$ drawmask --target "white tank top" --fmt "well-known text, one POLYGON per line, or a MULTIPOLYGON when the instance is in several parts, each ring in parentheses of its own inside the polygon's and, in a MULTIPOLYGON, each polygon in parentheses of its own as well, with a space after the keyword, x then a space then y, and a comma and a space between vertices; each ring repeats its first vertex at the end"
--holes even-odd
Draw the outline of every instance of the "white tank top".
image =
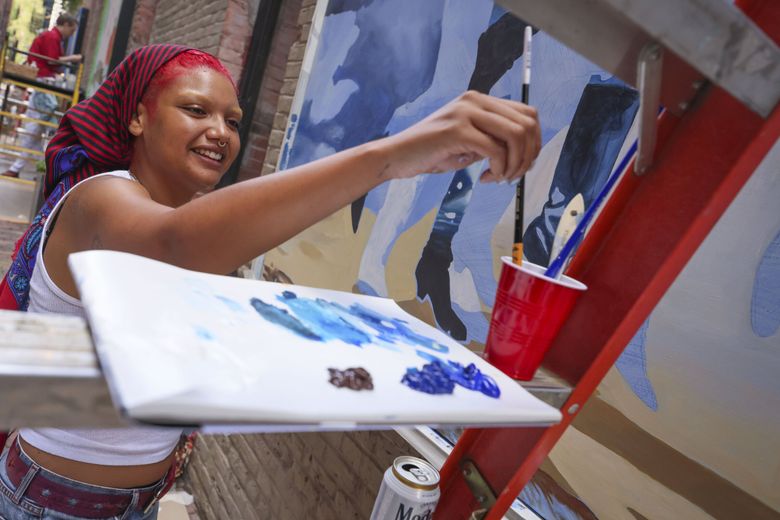
MULTIPOLYGON (((149 464, 165 459, 177 445, 182 430, 175 428, 147 427, 135 427, 124 429, 70 429, 66 430, 54 428, 20 429, 20 434, 29 444, 48 453, 72 460, 94 464, 118 466, 149 464)), ((65 314, 86 317, 80 301, 61 290, 49 277, 43 258, 43 251, 49 232, 48 226, 55 218, 61 206, 70 193, 72 189, 57 203, 43 227, 36 263, 30 282, 30 299, 28 312, 65 314)), ((134 180, 128 171, 115 171, 94 176, 81 182, 88 182, 96 177, 113 176, 134 180)))

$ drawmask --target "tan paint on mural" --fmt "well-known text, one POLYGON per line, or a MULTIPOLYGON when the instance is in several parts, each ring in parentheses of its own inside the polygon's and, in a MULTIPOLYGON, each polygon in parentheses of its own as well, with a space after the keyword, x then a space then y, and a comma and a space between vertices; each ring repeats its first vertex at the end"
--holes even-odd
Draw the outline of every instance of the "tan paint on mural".
POLYGON ((297 284, 337 290, 351 291, 357 278, 361 255, 369 236, 375 220, 374 214, 368 211, 363 212, 357 234, 352 232, 350 210, 346 207, 266 254, 264 263, 274 268, 280 268, 297 284))
MULTIPOLYGON (((631 421, 620 411, 601 399, 591 398, 574 422, 574 428, 623 459, 638 472, 654 480, 660 485, 678 494, 716 518, 749 518, 753 520, 768 520, 778 518, 778 513, 755 497, 751 495, 752 489, 742 489, 711 469, 690 458, 689 454, 679 452, 661 440, 653 436, 631 421)), ((593 496, 587 499, 593 501, 593 496)))
POLYGON ((566 492, 574 496, 577 496, 574 490, 563 475, 558 470, 549 457, 544 459, 538 470, 545 473, 555 480, 557 485, 566 492))
POLYGON ((396 302, 405 311, 411 314, 421 320, 431 325, 435 326, 435 321, 432 307, 428 300, 422 302, 415 298, 410 300, 396 302))
POLYGON ((423 249, 429 238, 439 207, 432 209, 414 225, 399 236, 393 245, 385 266, 385 278, 389 292, 388 296, 396 301, 410 300, 416 297, 417 286, 415 271, 423 249))
MULTIPOLYGON (((678 453, 684 453, 704 466, 715 466, 715 473, 734 482, 735 487, 742 487, 777 509, 780 492, 776 473, 777 443, 777 427, 771 424, 772 414, 739 421, 738 415, 749 415, 749 403, 745 402, 743 409, 725 407, 725 403, 714 400, 695 399, 689 386, 693 382, 683 383, 686 377, 703 383, 700 376, 693 377, 689 365, 672 366, 674 359, 660 360, 656 358, 648 360, 650 377, 659 399, 659 411, 654 412, 641 403, 615 368, 610 371, 599 387, 601 397, 628 417, 627 421, 646 435, 664 443, 669 442, 678 453), (747 457, 738 453, 753 454, 747 457)), ((749 395, 753 391, 746 387, 735 391, 742 396, 749 395)), ((709 495, 715 493, 715 488, 704 488, 709 495)), ((744 384, 749 385, 750 381, 745 379, 744 384)))
POLYGON ((305 240, 302 240, 297 244, 304 256, 311 260, 320 260, 324 258, 322 252, 317 245, 315 245, 305 240))
POLYGON ((630 508, 644 516, 656 520, 702 520, 712 518, 698 507, 641 472, 624 459, 576 429, 570 427, 550 454, 553 463, 577 494, 598 517, 607 520, 633 520, 637 518, 627 509, 630 508), (581 470, 588 467, 588 471, 581 470))
POLYGON ((778 381, 780 334, 765 338, 758 337, 751 331, 750 312, 754 273, 766 246, 774 237, 780 223, 777 201, 780 196, 780 178, 777 174, 780 157, 780 144, 776 144, 772 152, 747 183, 653 312, 647 334, 645 347, 649 377, 657 396, 658 412, 651 411, 639 400, 616 370, 611 371, 599 387, 604 398, 643 430, 765 502, 780 513, 780 413, 780 385, 778 381))

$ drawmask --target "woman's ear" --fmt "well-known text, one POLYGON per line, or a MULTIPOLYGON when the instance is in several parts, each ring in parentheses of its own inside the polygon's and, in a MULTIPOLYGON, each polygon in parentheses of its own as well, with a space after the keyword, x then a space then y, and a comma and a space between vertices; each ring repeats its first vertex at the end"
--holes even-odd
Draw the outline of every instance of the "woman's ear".
POLYGON ((128 129, 131 135, 138 137, 143 133, 144 124, 147 118, 148 112, 146 108, 143 104, 139 102, 137 106, 137 110, 133 115, 130 122, 128 129))

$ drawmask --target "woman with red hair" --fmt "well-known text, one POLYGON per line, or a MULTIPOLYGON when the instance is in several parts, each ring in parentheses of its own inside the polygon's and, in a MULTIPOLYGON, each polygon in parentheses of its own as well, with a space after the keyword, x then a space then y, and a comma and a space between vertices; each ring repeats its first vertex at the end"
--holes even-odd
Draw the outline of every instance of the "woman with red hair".
MULTIPOLYGON (((107 249, 130 252, 193 270, 222 274, 229 273, 389 180, 460 168, 486 156, 491 164, 482 181, 513 181, 523 176, 540 149, 540 134, 535 112, 526 105, 469 92, 405 131, 275 175, 253 179, 211 192, 238 154, 241 113, 235 86, 225 68, 209 54, 179 46, 155 45, 133 52, 109 77, 94 96, 67 112, 47 151, 46 204, 18 245, 14 262, 0 290, 0 307, 62 314, 85 315, 66 261, 70 253, 92 249, 107 249)), ((171 466, 180 429, 139 427, 119 430, 23 429, 0 462, 0 517, 89 518, 155 519, 156 504, 171 466)))

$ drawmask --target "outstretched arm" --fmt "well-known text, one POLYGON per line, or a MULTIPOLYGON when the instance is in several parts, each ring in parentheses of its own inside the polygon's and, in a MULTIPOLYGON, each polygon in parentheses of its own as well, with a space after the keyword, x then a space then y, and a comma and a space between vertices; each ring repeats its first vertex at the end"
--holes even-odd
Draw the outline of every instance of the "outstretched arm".
POLYGON ((160 260, 183 267, 206 272, 227 273, 262 253, 280 244, 349 203, 386 180, 411 177, 420 173, 449 171, 483 158, 489 158, 490 167, 482 176, 483 181, 514 181, 527 171, 540 149, 541 138, 535 111, 526 105, 469 92, 419 123, 396 135, 366 144, 284 172, 239 183, 195 199, 177 208, 170 208, 152 201, 140 185, 128 189, 128 181, 112 178, 90 181, 74 192, 63 211, 47 251, 46 264, 56 283, 66 290, 73 287, 65 262, 68 253, 95 248, 121 250, 160 260), (56 280, 53 271, 56 264, 61 280, 56 280))

